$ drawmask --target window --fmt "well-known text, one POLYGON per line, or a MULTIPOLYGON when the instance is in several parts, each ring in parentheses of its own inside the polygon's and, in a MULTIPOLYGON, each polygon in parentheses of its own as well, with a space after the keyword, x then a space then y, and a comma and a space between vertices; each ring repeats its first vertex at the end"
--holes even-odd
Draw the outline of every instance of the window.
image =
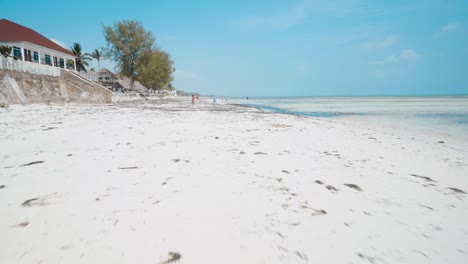
POLYGON ((72 70, 74 70, 74 61, 70 59, 68 59, 66 63, 67 64, 66 68, 67 66, 67 69, 72 70))
POLYGON ((33 61, 35 62, 39 62, 39 57, 38 52, 34 52, 33 55, 33 61))
POLYGON ((18 47, 13 47, 13 57, 21 59, 22 58, 21 49, 18 47))
POLYGON ((31 50, 25 49, 24 50, 24 61, 32 61, 31 52, 31 50))
POLYGON ((57 57, 54 56, 53 59, 55 68, 56 67, 58 66, 58 62, 57 57))
POLYGON ((64 60, 65 59, 61 58, 59 60, 59 67, 64 68, 65 64, 64 66, 64 60))
POLYGON ((51 60, 51 59, 50 55, 45 55, 45 64, 50 65, 52 65, 51 60))

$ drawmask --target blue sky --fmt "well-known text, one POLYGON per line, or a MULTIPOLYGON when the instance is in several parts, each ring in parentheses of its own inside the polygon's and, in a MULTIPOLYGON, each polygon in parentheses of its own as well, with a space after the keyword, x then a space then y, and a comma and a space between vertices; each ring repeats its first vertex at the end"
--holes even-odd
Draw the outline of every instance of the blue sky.
MULTIPOLYGON (((105 46, 102 27, 123 19, 140 21, 144 27, 155 35, 158 46, 170 53, 175 63, 176 70, 174 84, 179 89, 207 94, 241 96, 388 95, 456 94, 468 94, 468 0, 394 0, 390 1, 362 0, 331 0, 249 1, 165 0, 143 1, 14 1, 0 0, 0 16, 33 29, 70 47, 73 42, 80 42, 86 52, 105 46)), ((105 66, 112 67, 110 62, 104 62, 105 66)))

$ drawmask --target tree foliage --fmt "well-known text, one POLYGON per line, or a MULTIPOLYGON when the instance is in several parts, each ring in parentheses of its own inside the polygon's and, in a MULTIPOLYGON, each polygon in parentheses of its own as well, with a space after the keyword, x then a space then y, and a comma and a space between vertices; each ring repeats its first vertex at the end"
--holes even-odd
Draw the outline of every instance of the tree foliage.
POLYGON ((152 89, 159 90, 165 88, 172 80, 172 73, 176 70, 173 66, 173 62, 170 57, 168 53, 158 49, 154 49, 149 51, 143 52, 138 61, 137 68, 137 72, 138 74, 136 79, 144 86, 152 89))
POLYGON ((104 26, 104 34, 107 44, 105 51, 106 56, 115 62, 120 70, 120 74, 129 78, 130 80, 130 86, 133 87, 134 82, 137 77, 138 71, 138 63, 142 60, 141 55, 154 49, 155 39, 151 32, 145 31, 140 22, 132 20, 123 20, 117 22, 112 26, 104 26))
POLYGON ((0 54, 6 57, 7 57, 11 54, 12 48, 12 47, 4 45, 0 45, 0 54))
POLYGON ((76 70, 79 71, 84 70, 82 71, 87 72, 85 66, 89 66, 89 65, 87 61, 92 59, 91 58, 88 53, 82 53, 82 49, 80 44, 78 43, 74 43, 71 49, 72 53, 77 57, 76 60, 76 70))
POLYGON ((99 49, 96 49, 90 54, 91 58, 96 59, 98 63, 98 68, 100 71, 100 60, 102 56, 102 55, 99 49))

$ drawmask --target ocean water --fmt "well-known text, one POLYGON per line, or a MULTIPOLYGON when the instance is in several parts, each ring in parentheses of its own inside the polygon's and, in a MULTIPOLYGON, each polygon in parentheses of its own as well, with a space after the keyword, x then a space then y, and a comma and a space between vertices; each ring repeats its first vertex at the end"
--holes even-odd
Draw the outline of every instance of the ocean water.
POLYGON ((454 137, 468 141, 468 96, 434 96, 412 97, 392 97, 295 97, 261 98, 237 99, 236 102, 266 110, 281 113, 294 114, 314 117, 341 120, 345 122, 357 123, 365 125, 391 129, 401 129, 418 133, 432 134, 444 137, 454 137))

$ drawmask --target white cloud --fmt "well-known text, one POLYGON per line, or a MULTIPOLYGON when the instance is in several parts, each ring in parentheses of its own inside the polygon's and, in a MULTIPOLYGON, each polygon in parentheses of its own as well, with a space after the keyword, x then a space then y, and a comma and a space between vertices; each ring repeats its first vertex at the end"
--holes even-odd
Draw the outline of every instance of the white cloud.
POLYGON ((403 49, 398 56, 394 55, 387 56, 385 59, 378 61, 371 62, 371 64, 376 65, 385 65, 392 64, 400 62, 414 62, 418 61, 421 57, 417 52, 412 49, 403 49))
POLYGON ((198 77, 198 76, 195 72, 187 71, 176 70, 174 73, 174 75, 176 78, 189 79, 197 79, 198 77))
POLYGON ((400 57, 403 60, 413 62, 418 61, 420 59, 420 55, 413 50, 411 49, 406 49, 401 52, 400 57))
POLYGON ((69 47, 67 47, 67 45, 63 42, 54 38, 50 38, 50 40, 57 44, 66 49, 69 49, 69 47))
POLYGON ((273 12, 269 14, 261 15, 256 14, 238 19, 233 21, 232 25, 246 29, 277 30, 282 30, 291 28, 303 24, 313 18, 326 17, 333 16, 331 17, 343 16, 358 10, 361 4, 361 0, 342 0, 338 1, 320 0, 298 0, 288 7, 284 7, 279 11, 273 12))
POLYGON ((392 55, 390 56, 389 56, 382 60, 373 62, 370 64, 379 65, 385 65, 395 63, 399 61, 399 60, 396 56, 392 55))
POLYGON ((362 44, 362 47, 366 49, 383 49, 388 48, 392 46, 397 43, 398 39, 398 37, 394 36, 389 36, 387 37, 382 39, 370 41, 367 42, 362 44))
POLYGON ((460 24, 454 23, 450 23, 446 25, 441 28, 441 32, 445 33, 454 31, 458 29, 459 25, 460 24))
POLYGON ((450 23, 441 27, 434 35, 434 37, 438 38, 455 31, 459 29, 461 25, 460 23, 450 23))

